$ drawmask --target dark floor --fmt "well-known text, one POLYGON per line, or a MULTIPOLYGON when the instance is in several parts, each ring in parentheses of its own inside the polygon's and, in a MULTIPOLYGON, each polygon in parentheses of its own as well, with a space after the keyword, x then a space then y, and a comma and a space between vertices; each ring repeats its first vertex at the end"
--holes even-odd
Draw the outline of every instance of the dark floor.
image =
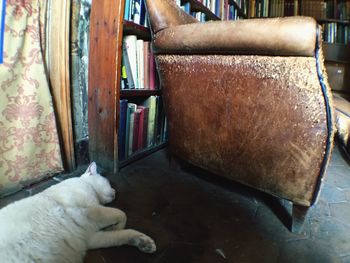
MULTIPOLYGON (((130 263, 205 263, 228 262, 318 262, 350 262, 350 167, 337 147, 336 147, 326 176, 318 203, 310 209, 302 234, 292 234, 289 230, 291 205, 287 201, 282 201, 224 179, 213 176, 189 167, 179 171, 170 170, 166 150, 160 151, 121 170, 117 176, 109 176, 118 193, 116 201, 111 205, 124 210, 128 216, 128 227, 142 231, 153 238, 157 245, 157 253, 150 255, 144 254, 131 247, 122 247, 88 251, 85 263, 107 262, 130 263)), ((21 192, 9 198, 0 200, 0 206, 12 201, 36 193, 54 182, 51 181, 21 192)))

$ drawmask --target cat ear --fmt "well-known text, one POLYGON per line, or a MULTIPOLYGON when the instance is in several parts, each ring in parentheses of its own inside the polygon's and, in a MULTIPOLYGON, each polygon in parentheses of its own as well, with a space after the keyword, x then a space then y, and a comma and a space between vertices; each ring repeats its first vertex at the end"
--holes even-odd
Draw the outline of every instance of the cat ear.
POLYGON ((97 167, 95 162, 92 162, 87 169, 85 173, 91 175, 96 175, 97 173, 97 167))

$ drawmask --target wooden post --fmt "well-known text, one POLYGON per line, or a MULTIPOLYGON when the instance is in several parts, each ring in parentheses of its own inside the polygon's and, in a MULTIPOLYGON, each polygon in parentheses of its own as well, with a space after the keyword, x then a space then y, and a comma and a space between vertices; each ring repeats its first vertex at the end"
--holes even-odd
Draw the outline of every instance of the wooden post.
POLYGON ((117 168, 118 149, 117 142, 117 130, 119 119, 117 108, 119 108, 119 95, 120 71, 122 52, 122 37, 124 6, 124 0, 101 0, 97 1, 92 1, 90 24, 89 71, 88 104, 89 149, 90 159, 97 162, 98 165, 107 170, 116 172, 117 168))
POLYGON ((52 91, 54 107, 56 112, 58 131, 61 139, 62 157, 65 169, 66 170, 71 171, 75 169, 75 165, 74 144, 71 109, 70 88, 69 61, 69 50, 70 16, 70 0, 64 0, 60 1, 51 1, 51 11, 48 17, 48 31, 49 37, 47 45, 48 53, 51 55, 47 58, 48 64, 48 71, 50 78, 50 82, 52 91))

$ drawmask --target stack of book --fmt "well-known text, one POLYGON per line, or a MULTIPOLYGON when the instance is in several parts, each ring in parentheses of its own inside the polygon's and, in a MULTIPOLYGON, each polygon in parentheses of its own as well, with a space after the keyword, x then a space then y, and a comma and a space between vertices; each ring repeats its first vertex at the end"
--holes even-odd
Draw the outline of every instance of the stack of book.
POLYGON ((335 23, 326 23, 324 24, 323 25, 323 40, 326 42, 330 43, 349 44, 350 42, 350 26, 348 25, 341 24, 335 23))
MULTIPOLYGON (((236 6, 232 4, 231 5, 232 1, 226 0, 196 0, 211 11, 215 15, 223 20, 235 20, 240 18, 238 15, 238 11, 236 7, 237 6, 238 6, 242 8, 242 1, 240 0, 235 0, 236 6)), ((181 1, 177 1, 177 4, 187 13, 191 15, 201 22, 205 22, 207 20, 205 14, 200 12, 192 12, 191 8, 191 4, 192 3, 188 2, 181 3, 181 1)))
MULTIPOLYGON (((293 16, 298 15, 299 1, 297 0, 251 0, 249 3, 249 12, 248 17, 252 18, 253 17, 274 17, 289 16, 293 16)), ((305 2, 304 0, 303 3, 305 2)))
POLYGON ((157 72, 155 66, 155 62, 154 55, 150 47, 150 42, 141 39, 137 39, 137 35, 129 35, 124 37, 123 42, 122 62, 121 85, 121 89, 146 89, 153 90, 157 89, 158 85, 158 77, 157 72))
MULTIPOLYGON (((301 14, 305 16, 309 16, 314 17, 318 19, 323 19, 327 18, 327 14, 333 13, 328 11, 333 8, 333 1, 315 0, 303 0, 301 3, 301 14)), ((333 17, 333 16, 334 15, 330 16, 333 17)))
POLYGON ((126 99, 120 100, 119 123, 118 138, 119 160, 121 161, 128 158, 134 154, 151 147, 158 145, 167 140, 167 120, 164 112, 162 100, 160 96, 151 96, 139 104, 130 102, 126 99))
POLYGON ((350 1, 338 1, 337 8, 337 17, 341 20, 350 20, 350 1))
POLYGON ((124 19, 146 27, 148 27, 148 22, 146 14, 145 0, 125 0, 124 19))

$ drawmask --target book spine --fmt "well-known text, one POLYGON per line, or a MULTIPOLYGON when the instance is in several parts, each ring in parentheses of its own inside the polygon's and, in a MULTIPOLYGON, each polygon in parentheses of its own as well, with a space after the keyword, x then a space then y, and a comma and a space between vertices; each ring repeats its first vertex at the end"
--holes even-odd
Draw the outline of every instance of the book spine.
POLYGON ((144 41, 144 45, 143 49, 144 53, 143 60, 144 64, 144 88, 146 89, 150 89, 149 80, 150 74, 149 72, 150 56, 149 52, 150 48, 150 42, 146 41, 144 41))
POLYGON ((125 72, 122 71, 122 76, 123 80, 125 78, 127 83, 126 88, 129 89, 135 89, 134 77, 133 76, 129 58, 128 55, 125 42, 123 43, 122 56, 122 61, 125 72))
POLYGON ((124 39, 125 46, 127 53, 127 57, 128 57, 131 70, 131 75, 132 75, 135 87, 135 89, 139 88, 137 78, 137 54, 136 56, 137 50, 136 43, 137 39, 136 35, 127 35, 129 36, 125 36, 124 39))
POLYGON ((132 0, 125 0, 124 15, 124 20, 130 20, 130 1, 132 0))
POLYGON ((137 109, 134 113, 133 134, 132 149, 132 153, 136 152, 138 149, 138 142, 139 132, 140 118, 141 110, 139 109, 137 109))
POLYGON ((127 105, 128 101, 125 99, 121 100, 120 101, 119 122, 118 137, 118 141, 119 145, 118 149, 118 156, 119 160, 124 160, 125 158, 125 147, 126 127, 126 117, 127 105))
POLYGON ((143 126, 142 143, 141 149, 147 148, 148 144, 147 146, 148 129, 149 113, 149 108, 147 107, 145 108, 144 109, 144 115, 143 126))
POLYGON ((156 70, 154 56, 153 52, 150 50, 149 70, 149 87, 151 90, 155 90, 156 88, 156 70))
POLYGON ((139 124, 139 128, 137 136, 138 136, 137 143, 137 150, 141 150, 143 147, 143 140, 144 128, 144 123, 145 107, 139 106, 138 105, 138 110, 140 110, 139 124))
POLYGON ((145 42, 141 39, 138 39, 136 43, 137 47, 137 75, 138 85, 139 89, 144 89, 144 57, 143 42, 145 42))
POLYGON ((128 142, 127 155, 128 157, 132 155, 133 151, 133 139, 134 123, 134 118, 135 112, 131 112, 130 114, 129 131, 129 138, 128 142))
POLYGON ((156 98, 155 96, 151 96, 149 99, 149 114, 148 127, 147 142, 147 146, 150 147, 154 145, 154 129, 155 125, 156 109, 156 98))
POLYGON ((137 24, 140 24, 141 6, 141 0, 134 0, 133 3, 134 1, 133 12, 133 22, 137 24))
POLYGON ((128 157, 131 155, 130 150, 130 145, 132 145, 133 126, 132 121, 133 123, 133 114, 135 111, 137 107, 137 105, 133 103, 128 103, 127 107, 126 120, 126 126, 125 146, 125 156, 128 157))
POLYGON ((128 85, 126 71, 123 59, 122 58, 121 74, 121 89, 124 90, 122 89, 127 89, 129 88, 128 85))
POLYGON ((145 0, 141 0, 140 11, 140 20, 139 24, 143 26, 145 25, 146 21, 146 11, 145 0))

